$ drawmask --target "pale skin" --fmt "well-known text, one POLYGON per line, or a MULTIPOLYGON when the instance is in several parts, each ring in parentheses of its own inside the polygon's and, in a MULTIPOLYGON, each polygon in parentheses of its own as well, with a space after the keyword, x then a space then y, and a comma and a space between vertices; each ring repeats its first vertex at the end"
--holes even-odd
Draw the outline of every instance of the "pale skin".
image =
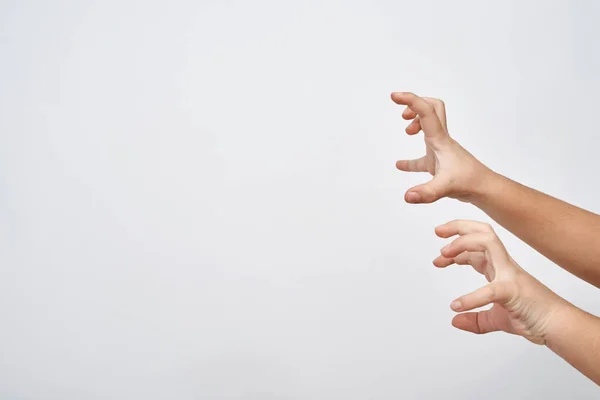
MULTIPOLYGON (((485 212, 493 219, 551 260, 575 275, 600 288, 600 216, 517 183, 490 170, 450 137, 447 129, 445 107, 441 100, 416 96, 412 93, 398 92, 391 95, 395 103, 406 107, 402 115, 404 119, 411 121, 405 131, 412 136, 423 131, 427 155, 415 160, 402 160, 395 163, 398 169, 409 172, 428 172, 434 177, 428 182, 408 189, 404 198, 409 204, 432 203, 443 197, 449 197, 473 204, 485 212)), ((600 319, 579 309, 557 295, 529 274, 512 259, 490 226, 479 222, 458 220, 436 227, 436 234, 442 238, 459 237, 441 250, 441 255, 434 260, 434 265, 441 268, 454 264, 470 265, 488 279, 488 285, 451 303, 451 308, 458 313, 451 323, 457 328, 479 334, 501 331, 522 336, 534 343, 545 345, 595 382, 600 385, 600 319), (493 303, 492 309, 476 312, 471 311, 493 303)))

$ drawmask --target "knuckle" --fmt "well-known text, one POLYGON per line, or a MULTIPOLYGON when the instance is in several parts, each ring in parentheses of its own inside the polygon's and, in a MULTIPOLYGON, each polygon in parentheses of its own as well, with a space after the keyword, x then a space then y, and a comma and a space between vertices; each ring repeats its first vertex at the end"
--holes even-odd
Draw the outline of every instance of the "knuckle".
POLYGON ((514 281, 503 281, 498 283, 496 291, 496 299, 503 303, 512 303, 518 297, 519 289, 519 284, 514 281))
POLYGON ((484 243, 488 245, 493 245, 497 244, 499 240, 495 233, 491 232, 488 232, 484 234, 484 243))
POLYGON ((493 227, 488 223, 483 223, 482 227, 485 232, 494 234, 495 233, 493 227))
POLYGON ((460 265, 467 265, 471 263, 471 257, 469 253, 468 252, 464 252, 454 258, 455 263, 459 264, 460 265))
POLYGON ((498 288, 494 285, 488 285, 485 290, 484 294, 484 298, 488 301, 490 302, 494 300, 492 299, 495 299, 498 291, 498 288))

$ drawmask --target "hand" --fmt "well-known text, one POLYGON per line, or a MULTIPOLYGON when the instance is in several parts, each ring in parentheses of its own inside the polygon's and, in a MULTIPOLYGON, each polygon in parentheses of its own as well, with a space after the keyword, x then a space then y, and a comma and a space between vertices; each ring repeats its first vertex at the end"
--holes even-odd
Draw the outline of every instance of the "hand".
POLYGON ((443 197, 452 197, 466 202, 470 201, 480 188, 490 170, 481 163, 460 145, 449 136, 446 122, 445 105, 440 99, 422 98, 412 93, 395 92, 391 96, 392 100, 398 104, 407 106, 402 115, 405 120, 413 120, 406 129, 407 134, 414 135, 423 130, 425 139, 426 155, 418 159, 397 161, 396 166, 399 170, 410 172, 428 172, 435 177, 429 182, 409 189, 405 195, 405 200, 409 203, 431 203, 443 197))
POLYGON ((489 284, 452 302, 451 307, 456 312, 469 311, 493 303, 493 308, 484 311, 463 313, 455 316, 452 323, 456 328, 479 334, 497 331, 501 331, 522 336, 536 344, 545 344, 546 338, 553 316, 566 302, 521 268, 510 256, 490 225, 472 221, 457 220, 437 227, 435 231, 439 237, 448 238, 457 235, 461 236, 441 250, 441 255, 433 261, 435 266, 443 268, 453 264, 470 265, 488 280, 489 284))

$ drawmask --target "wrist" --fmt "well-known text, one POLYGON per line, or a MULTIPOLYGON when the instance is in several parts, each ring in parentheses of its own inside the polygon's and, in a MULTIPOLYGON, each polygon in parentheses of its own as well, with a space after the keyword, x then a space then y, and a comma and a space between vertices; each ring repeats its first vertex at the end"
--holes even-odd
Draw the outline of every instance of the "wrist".
POLYGON ((548 317, 548 322, 544 338, 544 343, 548 348, 552 349, 554 348, 570 336, 569 332, 571 328, 577 324, 576 320, 579 316, 580 310, 568 302, 563 300, 554 306, 548 317))
POLYGON ((496 197, 503 192, 503 188, 506 184, 506 178, 490 169, 481 163, 479 168, 477 169, 469 196, 469 202, 479 208, 485 205, 489 199, 496 197))
POLYGON ((483 203, 488 199, 492 197, 498 186, 502 185, 502 176, 496 173, 482 163, 457 142, 451 139, 450 146, 447 151, 451 156, 448 162, 458 167, 456 171, 456 177, 449 197, 478 206, 478 204, 483 203))

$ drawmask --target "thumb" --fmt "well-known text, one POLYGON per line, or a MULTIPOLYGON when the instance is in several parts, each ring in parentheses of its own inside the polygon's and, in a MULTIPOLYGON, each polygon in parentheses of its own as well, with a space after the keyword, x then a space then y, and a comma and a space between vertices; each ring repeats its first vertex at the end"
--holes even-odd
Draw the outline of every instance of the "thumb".
POLYGON ((449 184, 444 180, 438 177, 434 177, 431 181, 414 187, 408 190, 405 195, 405 202, 415 204, 424 203, 432 203, 447 195, 449 191, 449 184))

